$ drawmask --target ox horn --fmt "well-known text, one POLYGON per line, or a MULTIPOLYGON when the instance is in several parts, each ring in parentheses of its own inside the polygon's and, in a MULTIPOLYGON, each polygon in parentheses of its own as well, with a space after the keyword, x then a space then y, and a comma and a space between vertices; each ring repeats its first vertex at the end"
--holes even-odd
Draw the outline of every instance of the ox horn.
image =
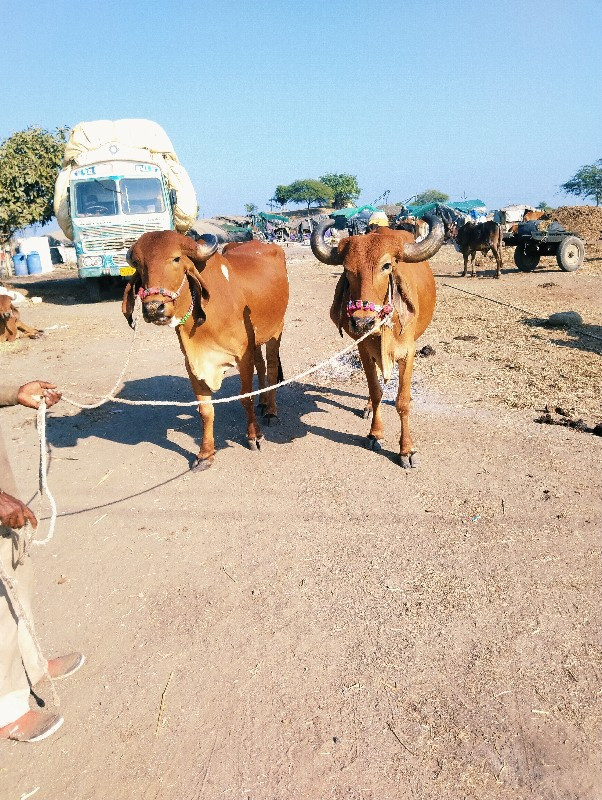
POLYGON ((203 234, 196 242, 196 258, 201 261, 205 261, 213 255, 217 251, 218 245, 218 240, 216 236, 212 234, 203 234))
POLYGON ((414 263, 425 261, 433 256, 439 249, 443 243, 445 236, 445 232, 443 224, 437 215, 426 214, 422 219, 428 223, 429 227, 429 233, 422 241, 413 243, 404 243, 402 257, 402 261, 414 263))
POLYGON ((343 260, 339 254, 337 247, 333 247, 326 245, 324 238, 325 232, 335 225, 335 221, 331 218, 319 223, 314 229, 311 235, 310 244, 312 251, 318 260, 326 264, 333 265, 339 265, 343 263, 343 260))

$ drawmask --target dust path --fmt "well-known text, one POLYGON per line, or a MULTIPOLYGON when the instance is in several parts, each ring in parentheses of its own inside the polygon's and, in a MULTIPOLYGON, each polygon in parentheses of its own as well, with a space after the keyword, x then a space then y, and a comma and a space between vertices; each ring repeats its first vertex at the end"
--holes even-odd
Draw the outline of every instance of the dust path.
MULTIPOLYGON (((87 654, 86 668, 60 686, 65 725, 55 737, 33 749, 7 744, 0 746, 0 797, 18 798, 39 786, 38 798, 301 800, 457 800, 460 796, 482 800, 596 800, 601 788, 598 752, 600 675, 599 614, 600 438, 532 422, 545 404, 560 405, 591 422, 601 419, 595 383, 601 353, 589 341, 440 286, 435 320, 420 342, 436 352, 415 365, 413 428, 422 459, 421 470, 401 471, 395 460, 400 425, 393 404, 395 381, 386 388, 384 449, 380 455, 364 449, 366 383, 352 358, 279 393, 282 424, 265 431, 269 446, 259 454, 244 448, 244 413, 238 404, 216 407, 216 465, 199 476, 186 470, 198 446, 199 425, 193 409, 110 407, 81 412, 58 404, 49 415, 50 482, 61 511, 53 541, 36 553, 36 627, 51 655, 79 648, 87 654)), ((0 352, 6 379, 51 378, 72 392, 102 393, 117 377, 131 340, 116 295, 97 305, 84 304, 76 281, 50 281, 38 290, 46 302, 30 310, 36 325, 60 325, 39 342, 20 342, 0 352)), ((288 248, 292 297, 281 351, 286 377, 336 352, 342 341, 327 315, 338 273, 317 263, 304 248, 288 248)), ((538 311, 542 318, 559 310, 577 310, 587 325, 600 326, 596 264, 575 275, 552 270, 524 275, 506 270, 501 281, 459 279, 460 257, 445 250, 432 263, 440 284, 451 280, 538 311)), ((145 326, 122 393, 139 399, 192 398, 174 333, 145 326)), ((31 413, 18 407, 1 412, 23 494, 36 490, 36 436, 31 413)), ((237 394, 239 382, 234 374, 226 378, 222 394, 237 394)))

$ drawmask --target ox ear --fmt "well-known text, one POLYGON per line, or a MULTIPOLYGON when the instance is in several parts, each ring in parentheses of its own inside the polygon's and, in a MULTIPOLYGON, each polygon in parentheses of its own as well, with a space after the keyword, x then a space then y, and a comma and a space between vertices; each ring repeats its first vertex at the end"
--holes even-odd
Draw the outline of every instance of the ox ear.
POLYGON ((344 270, 337 283, 330 312, 331 319, 338 328, 341 337, 343 337, 342 325, 347 311, 347 305, 349 297, 349 282, 344 270))
POLYGON ((414 291, 408 282, 400 272, 394 265, 391 279, 392 287, 392 303, 398 314, 402 330, 412 317, 416 316, 417 300, 414 291))
POLYGON ((206 313, 204 310, 204 303, 208 300, 210 296, 208 291, 201 279, 199 274, 196 268, 187 270, 188 279, 196 286, 195 319, 197 325, 202 325, 206 320, 206 313))
POLYGON ((135 329, 135 323, 133 319, 133 314, 137 293, 141 285, 141 280, 137 271, 128 282, 125 288, 122 304, 122 312, 131 328, 135 329))

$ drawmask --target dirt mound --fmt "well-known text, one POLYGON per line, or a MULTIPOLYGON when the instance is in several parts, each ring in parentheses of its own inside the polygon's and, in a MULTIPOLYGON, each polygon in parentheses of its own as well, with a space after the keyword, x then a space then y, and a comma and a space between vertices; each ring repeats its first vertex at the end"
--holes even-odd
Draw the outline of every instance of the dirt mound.
POLYGON ((570 206, 566 207, 561 207, 549 211, 544 215, 543 219, 557 221, 567 229, 579 234, 587 242, 596 242, 601 238, 602 230, 602 207, 586 206, 570 206))

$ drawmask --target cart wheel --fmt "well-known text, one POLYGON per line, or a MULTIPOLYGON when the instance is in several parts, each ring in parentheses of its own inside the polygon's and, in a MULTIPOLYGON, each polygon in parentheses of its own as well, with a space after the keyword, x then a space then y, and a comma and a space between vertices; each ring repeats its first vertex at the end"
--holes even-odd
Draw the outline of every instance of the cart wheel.
POLYGON ((583 241, 577 237, 573 236, 569 236, 561 241, 556 254, 557 263, 560 268, 565 271, 574 271, 581 267, 584 262, 584 258, 585 254, 583 241))
POLYGON ((87 278, 86 281, 87 285, 88 295, 90 302, 98 302, 101 300, 100 287, 100 280, 96 278, 87 278))
POLYGON ((529 272, 535 270, 540 260, 540 254, 535 246, 528 244, 520 244, 515 248, 514 259, 515 263, 519 271, 529 272))

